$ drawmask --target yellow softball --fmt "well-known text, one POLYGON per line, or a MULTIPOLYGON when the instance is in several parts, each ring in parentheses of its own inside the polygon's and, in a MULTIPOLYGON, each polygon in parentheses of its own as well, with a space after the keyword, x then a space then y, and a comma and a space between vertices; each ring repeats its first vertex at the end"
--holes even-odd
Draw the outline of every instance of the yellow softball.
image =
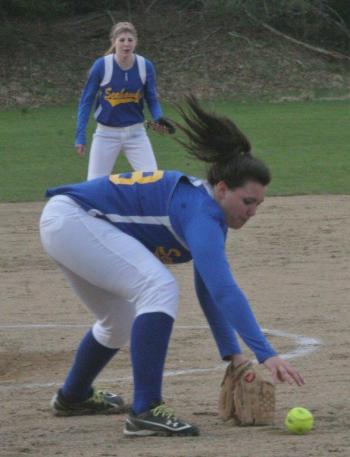
POLYGON ((287 415, 285 419, 285 424, 288 431, 294 434, 302 435, 309 432, 313 426, 314 420, 313 416, 311 412, 305 408, 301 407, 294 407, 288 411, 287 415))

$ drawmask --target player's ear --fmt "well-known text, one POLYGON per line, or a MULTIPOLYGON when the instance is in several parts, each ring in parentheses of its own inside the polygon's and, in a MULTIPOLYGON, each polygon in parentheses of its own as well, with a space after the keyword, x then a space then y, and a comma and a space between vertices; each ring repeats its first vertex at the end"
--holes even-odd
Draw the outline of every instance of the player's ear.
POLYGON ((214 187, 214 192, 216 196, 218 199, 222 199, 225 195, 226 193, 229 189, 227 185, 224 181, 219 181, 214 187))

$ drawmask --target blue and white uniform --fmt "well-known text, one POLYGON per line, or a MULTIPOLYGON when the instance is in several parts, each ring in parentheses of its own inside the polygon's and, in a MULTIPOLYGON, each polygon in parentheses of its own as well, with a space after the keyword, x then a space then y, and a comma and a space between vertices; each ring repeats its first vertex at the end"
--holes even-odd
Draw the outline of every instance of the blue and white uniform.
POLYGON ((79 106, 75 144, 86 144, 86 130, 91 110, 97 97, 94 116, 98 124, 93 139, 90 152, 88 179, 109 175, 121 150, 123 150, 133 169, 138 170, 155 170, 157 166, 152 147, 143 125, 144 119, 144 102, 145 100, 153 119, 156 120, 163 116, 157 93, 155 71, 153 64, 141 56, 135 56, 133 66, 127 70, 122 69, 115 60, 114 55, 111 54, 97 59, 90 70, 88 79, 82 93, 79 106))
POLYGON ((78 294, 98 318, 92 330, 96 340, 107 347, 118 348, 128 341, 133 320, 144 313, 161 312, 175 318, 178 304, 178 291, 176 281, 164 264, 193 261, 197 295, 209 323, 222 358, 241 353, 236 333, 240 336, 261 362, 276 354, 263 334, 253 315, 247 299, 233 277, 225 252, 225 243, 227 228, 222 210, 213 198, 210 186, 197 178, 189 177, 178 171, 158 171, 152 172, 139 172, 118 174, 81 183, 61 186, 47 190, 47 196, 52 197, 44 210, 41 220, 41 235, 43 244, 48 253, 60 265, 78 294))

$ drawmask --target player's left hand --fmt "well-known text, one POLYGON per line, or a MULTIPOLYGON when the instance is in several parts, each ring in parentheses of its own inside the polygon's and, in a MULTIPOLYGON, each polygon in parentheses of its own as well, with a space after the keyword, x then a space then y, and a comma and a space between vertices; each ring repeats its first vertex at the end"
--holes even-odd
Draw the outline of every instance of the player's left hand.
POLYGON ((174 134, 176 131, 175 125, 173 123, 170 119, 164 117, 160 117, 162 118, 158 119, 158 123, 162 126, 166 128, 169 134, 174 134))
POLYGON ((168 118, 162 117, 155 121, 146 121, 146 127, 149 128, 158 133, 169 134, 174 134, 176 131, 175 125, 168 118))
POLYGON ((300 374, 290 363, 278 356, 274 356, 267 359, 262 363, 268 368, 271 373, 272 377, 274 383, 287 382, 290 384, 294 383, 300 386, 306 383, 303 378, 300 374))

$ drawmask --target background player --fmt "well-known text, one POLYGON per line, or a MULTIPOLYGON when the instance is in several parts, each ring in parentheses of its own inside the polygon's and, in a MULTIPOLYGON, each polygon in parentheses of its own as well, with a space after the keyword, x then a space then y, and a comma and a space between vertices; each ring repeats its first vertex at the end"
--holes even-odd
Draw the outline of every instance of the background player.
POLYGON ((163 373, 169 340, 177 310, 179 293, 175 279, 163 263, 181 263, 193 260, 196 292, 213 334, 222 358, 233 362, 237 366, 246 361, 237 338, 237 333, 255 354, 258 361, 268 367, 275 382, 305 383, 298 371, 277 355, 260 329, 247 299, 233 277, 225 253, 225 241, 228 228, 239 229, 252 217, 263 200, 271 178, 268 168, 251 154, 249 141, 231 120, 217 116, 202 109, 195 98, 188 97, 186 109, 179 109, 185 124, 179 127, 187 138, 183 143, 189 153, 210 165, 206 181, 186 175, 178 171, 163 171, 126 173, 51 189, 46 194, 51 197, 44 210, 40 222, 42 242, 47 252, 61 267, 76 292, 98 319, 81 343, 70 371, 62 387, 51 401, 54 413, 58 415, 117 413, 123 410, 123 400, 118 396, 96 391, 92 386, 94 380, 108 362, 129 339, 134 381, 133 403, 123 431, 127 436, 141 436, 158 434, 181 435, 199 435, 197 426, 179 418, 163 403, 162 394, 163 373))
POLYGON ((92 106, 98 93, 97 104, 94 115, 98 124, 94 134, 90 152, 88 171, 88 179, 107 175, 111 173, 119 153, 123 151, 132 168, 136 170, 151 171, 157 169, 157 163, 151 144, 144 127, 144 101, 145 99, 153 119, 166 126, 173 132, 175 128, 170 121, 164 118, 158 99, 154 66, 149 60, 135 54, 135 48, 137 44, 137 33, 135 28, 130 22, 120 22, 113 26, 111 33, 111 46, 104 57, 97 59, 90 70, 88 79, 81 96, 78 112, 76 139, 76 148, 79 155, 85 155, 86 149, 86 130, 92 106))

